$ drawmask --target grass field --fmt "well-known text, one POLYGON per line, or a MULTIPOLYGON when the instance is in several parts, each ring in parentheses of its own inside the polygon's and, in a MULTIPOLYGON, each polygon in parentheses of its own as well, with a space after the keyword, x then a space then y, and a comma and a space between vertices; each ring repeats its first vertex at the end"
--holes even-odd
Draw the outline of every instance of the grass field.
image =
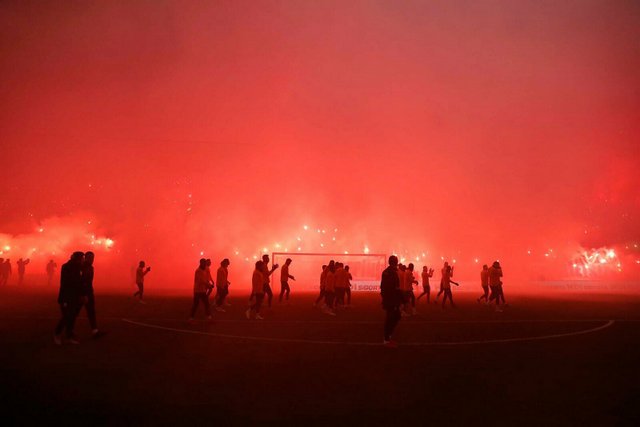
POLYGON ((445 310, 420 300, 417 315, 401 321, 397 331, 398 350, 381 347, 382 311, 376 294, 354 294, 354 307, 330 318, 312 307, 312 295, 293 295, 290 306, 274 304, 273 310, 265 310, 265 321, 245 320, 246 295, 232 295, 226 313, 215 313, 213 322, 205 321, 201 310, 196 325, 186 323, 191 297, 155 296, 150 292, 145 306, 123 295, 97 295, 98 321, 109 334, 98 340, 89 339, 89 325, 83 312, 75 327, 82 344, 54 346, 51 333, 58 316, 54 293, 37 290, 17 291, 15 287, 0 290, 0 356, 2 413, 14 425, 30 425, 42 422, 101 425, 244 425, 248 424, 311 425, 638 425, 640 418, 640 298, 602 295, 574 296, 558 294, 549 299, 507 295, 510 305, 502 314, 476 303, 473 295, 456 295, 459 308, 445 310))

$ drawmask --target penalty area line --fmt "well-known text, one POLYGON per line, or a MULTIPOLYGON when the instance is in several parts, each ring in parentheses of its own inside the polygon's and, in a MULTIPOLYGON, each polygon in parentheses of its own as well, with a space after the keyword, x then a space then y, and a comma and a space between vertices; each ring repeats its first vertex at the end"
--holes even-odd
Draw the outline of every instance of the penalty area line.
MULTIPOLYGON (((278 343, 290 343, 324 345, 372 346, 381 346, 381 342, 366 342, 332 341, 316 340, 285 338, 277 338, 237 335, 208 332, 168 327, 135 321, 127 318, 121 318, 123 322, 143 327, 154 329, 193 335, 210 336, 220 338, 232 339, 250 341, 273 342, 278 343)), ((616 322, 613 320, 609 320, 602 325, 590 329, 566 333, 529 337, 520 337, 500 339, 478 340, 454 342, 404 342, 400 344, 403 346, 455 346, 523 342, 544 340, 576 336, 593 333, 603 330, 612 326, 616 322)))

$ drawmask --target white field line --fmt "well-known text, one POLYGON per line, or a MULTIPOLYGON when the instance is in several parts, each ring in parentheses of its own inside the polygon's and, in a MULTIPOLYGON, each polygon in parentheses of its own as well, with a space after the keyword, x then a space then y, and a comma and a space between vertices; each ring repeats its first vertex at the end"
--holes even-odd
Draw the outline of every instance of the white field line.
MULTIPOLYGON (((123 318, 122 321, 138 326, 167 331, 193 335, 198 335, 249 341, 254 341, 284 343, 314 344, 329 345, 371 346, 381 346, 381 342, 364 342, 332 341, 262 337, 234 335, 199 331, 161 326, 132 320, 123 318)), ((414 342, 402 343, 403 346, 454 346, 484 344, 503 343, 530 341, 535 341, 567 337, 593 333, 608 328, 614 324, 615 320, 608 320, 605 324, 585 330, 559 334, 554 334, 531 337, 521 337, 502 339, 479 340, 455 342, 414 342)))
MULTIPOLYGON (((632 323, 636 322, 640 322, 640 319, 611 318, 569 319, 489 319, 467 320, 416 320, 403 318, 400 324, 502 324, 535 323, 585 323, 606 322, 610 320, 623 323, 628 322, 632 323)), ((316 320, 273 320, 267 319, 262 323, 271 324, 347 324, 380 325, 384 319, 381 315, 380 320, 342 320, 338 319, 316 320)), ((0 316, 0 320, 59 320, 61 316, 34 317, 26 316, 0 316)), ((217 318, 218 315, 214 315, 213 323, 248 323, 247 319, 221 319, 217 318)), ((143 318, 144 321, 186 322, 188 318, 143 318)), ((121 320, 124 318, 117 316, 98 316, 98 320, 121 320)), ((86 319, 87 317, 81 314, 77 319, 86 319)), ((204 319, 200 322, 206 322, 204 319)))

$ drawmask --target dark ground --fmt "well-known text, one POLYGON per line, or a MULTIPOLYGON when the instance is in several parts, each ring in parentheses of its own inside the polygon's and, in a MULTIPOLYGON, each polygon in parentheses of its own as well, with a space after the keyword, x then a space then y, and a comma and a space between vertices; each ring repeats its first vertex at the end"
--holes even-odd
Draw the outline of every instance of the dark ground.
POLYGON ((401 322, 396 335, 401 347, 395 350, 376 345, 356 345, 348 343, 380 343, 382 314, 376 294, 354 294, 355 307, 330 318, 311 307, 312 295, 294 296, 290 306, 275 305, 262 322, 245 320, 246 296, 232 296, 227 313, 217 313, 213 322, 200 321, 192 326, 185 321, 191 299, 148 294, 148 305, 142 305, 125 296, 97 295, 99 322, 110 333, 100 340, 89 340, 89 325, 83 312, 76 328, 82 344, 57 347, 52 342, 52 330, 58 316, 54 293, 31 289, 20 293, 13 287, 0 289, 0 399, 3 416, 13 425, 30 425, 42 422, 80 424, 227 425, 231 424, 360 425, 582 425, 640 425, 640 298, 591 294, 580 299, 559 293, 551 300, 511 296, 511 306, 502 314, 475 303, 473 294, 457 294, 458 310, 444 310, 420 300, 419 315, 401 322), (617 320, 612 326, 591 333, 530 341, 449 345, 443 343, 542 336, 583 331, 601 326, 611 319, 617 320), (277 341, 222 337, 156 329, 127 323, 123 317, 164 327, 216 334, 284 339, 277 341), (289 339, 338 342, 325 344, 285 341, 289 339))

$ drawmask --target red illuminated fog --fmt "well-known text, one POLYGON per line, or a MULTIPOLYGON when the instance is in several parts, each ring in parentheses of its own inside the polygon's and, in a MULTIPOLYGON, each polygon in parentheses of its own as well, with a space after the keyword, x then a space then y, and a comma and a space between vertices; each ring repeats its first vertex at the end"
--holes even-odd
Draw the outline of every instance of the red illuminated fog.
MULTIPOLYGON (((17 2, 0 5, 0 76, 2 83, 0 130, 3 180, 0 201, 0 258, 30 258, 31 283, 44 280, 44 266, 51 257, 61 264, 73 249, 96 251, 96 285, 126 292, 132 287, 132 269, 142 258, 152 267, 147 286, 190 290, 198 258, 229 259, 232 286, 248 289, 254 257, 273 252, 398 254, 407 263, 439 267, 444 259, 456 264, 458 278, 474 286, 482 264, 499 259, 505 271, 505 286, 534 292, 538 282, 577 278, 638 284, 640 265, 639 55, 638 5, 621 2, 499 2, 490 9, 473 2, 289 2, 50 3, 43 6, 17 2)), ((308 274, 299 286, 317 287, 308 274)))

